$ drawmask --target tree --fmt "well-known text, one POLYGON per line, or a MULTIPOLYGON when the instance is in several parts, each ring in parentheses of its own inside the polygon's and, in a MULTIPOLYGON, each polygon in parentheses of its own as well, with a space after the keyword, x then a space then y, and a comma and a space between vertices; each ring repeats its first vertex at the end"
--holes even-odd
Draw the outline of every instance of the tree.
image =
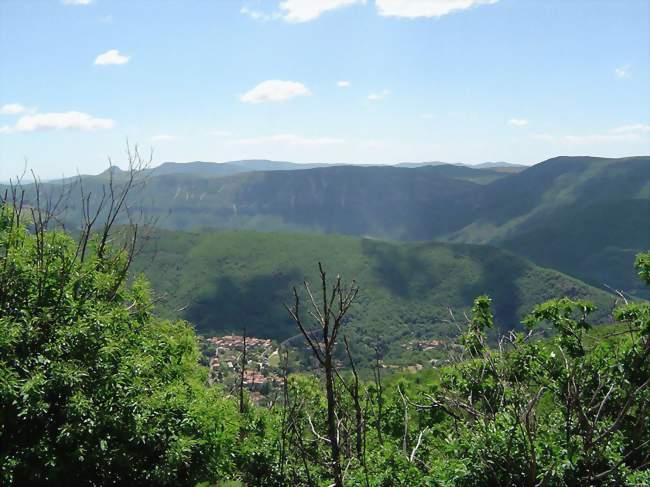
POLYGON ((247 362, 247 344, 246 342, 247 338, 246 327, 244 327, 242 336, 243 340, 242 348, 241 352, 240 373, 240 378, 238 387, 239 407, 239 413, 244 415, 246 407, 244 392, 245 378, 246 374, 247 362))
POLYGON ((337 373, 333 361, 333 352, 337 337, 345 316, 356 298, 358 290, 354 282, 348 289, 344 289, 340 275, 336 277, 334 284, 329 291, 326 274, 320 262, 319 267, 321 290, 321 304, 317 304, 308 282, 303 283, 312 307, 309 313, 318 328, 316 332, 308 330, 302 320, 299 293, 294 287, 294 305, 286 308, 298 326, 320 366, 324 370, 327 402, 327 439, 330 445, 331 461, 331 467, 336 487, 343 487, 343 475, 340 459, 339 431, 336 414, 335 382, 337 373))
MULTIPOLYGON (((593 336, 589 316, 596 309, 592 303, 566 298, 553 300, 537 305, 525 321, 530 331, 526 333, 509 333, 499 342, 499 350, 493 350, 487 345, 483 331, 493 323, 488 298, 478 297, 466 333, 461 337, 466 354, 462 361, 444 370, 436 394, 428 395, 429 403, 415 403, 420 409, 444 412, 453 422, 457 432, 443 444, 440 464, 436 465, 442 478, 453 479, 455 485, 625 485, 648 481, 650 419, 648 414, 650 381, 650 302, 625 303, 613 313, 620 323, 610 335, 593 336), (551 341, 534 340, 535 329, 549 324, 554 328, 555 336, 551 341)), ((648 254, 636 258, 641 277, 648 275, 648 254)))
POLYGON ((126 275, 135 250, 135 234, 120 247, 110 245, 115 212, 124 208, 121 192, 108 196, 105 225, 94 232, 92 216, 76 241, 61 231, 47 227, 53 213, 39 205, 29 208, 31 218, 24 218, 18 190, 0 202, 0 483, 4 485, 93 485, 126 484, 192 485, 204 478, 217 479, 230 470, 228 452, 237 429, 229 419, 236 415, 232 406, 219 398, 219 390, 205 388, 206 371, 198 365, 199 354, 195 336, 188 324, 154 319, 148 284, 141 279, 127 286, 126 275))

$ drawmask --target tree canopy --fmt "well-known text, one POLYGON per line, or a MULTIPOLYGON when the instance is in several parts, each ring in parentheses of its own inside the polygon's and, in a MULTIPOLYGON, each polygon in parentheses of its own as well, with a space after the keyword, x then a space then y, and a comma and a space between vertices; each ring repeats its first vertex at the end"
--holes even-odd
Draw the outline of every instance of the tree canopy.
MULTIPOLYGON (((376 361, 373 381, 361 381, 354 365, 355 342, 349 342, 343 321, 340 326, 349 364, 329 359, 326 386, 319 374, 284 374, 281 396, 270 402, 270 407, 241 407, 217 385, 208 386, 206 370, 199 366, 196 334, 186 322, 157 319, 147 281, 141 278, 127 280, 133 249, 129 239, 110 238, 105 230, 91 234, 89 226, 77 241, 61 230, 47 230, 37 209, 28 218, 7 203, 0 208, 0 483, 7 485, 63 484, 102 485, 194 485, 201 481, 235 480, 247 486, 330 485, 334 477, 339 485, 378 486, 644 485, 650 482, 650 359, 650 302, 626 300, 623 293, 613 315, 618 324, 597 328, 592 318, 596 306, 585 300, 562 298, 538 304, 524 321, 527 331, 510 332, 495 341, 487 331, 498 328, 488 296, 477 297, 458 340, 441 366, 424 374, 398 374, 384 378, 380 361, 376 361), (338 471, 334 472, 330 449, 336 439, 338 471), (550 340, 536 331, 550 328, 555 332, 550 340)), ((650 285, 650 253, 637 256, 638 275, 650 285)), ((321 270, 324 293, 326 274, 321 270)))
POLYGON ((106 485, 141 484, 170 485, 194 484, 198 479, 217 478, 228 470, 228 454, 237 430, 231 404, 223 400, 219 388, 205 388, 206 371, 199 366, 195 332, 185 323, 157 320, 152 314, 152 303, 146 281, 138 280, 128 287, 124 275, 127 253, 119 249, 99 250, 99 238, 91 239, 83 256, 78 242, 61 231, 30 230, 18 220, 19 214, 6 204, 0 211, 0 484, 19 485, 47 484, 106 485))

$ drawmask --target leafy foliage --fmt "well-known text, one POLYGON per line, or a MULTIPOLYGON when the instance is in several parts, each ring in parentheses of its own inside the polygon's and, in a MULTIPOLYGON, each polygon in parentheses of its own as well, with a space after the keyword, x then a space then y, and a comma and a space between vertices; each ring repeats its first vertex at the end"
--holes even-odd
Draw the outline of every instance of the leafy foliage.
MULTIPOLYGON (((376 486, 412 486, 417 485, 484 486, 539 485, 562 486, 593 485, 604 486, 643 485, 650 480, 650 416, 647 411, 650 404, 650 303, 642 302, 621 305, 615 313, 620 323, 602 330, 590 328, 593 304, 564 298, 539 304, 525 320, 531 331, 504 335, 497 349, 489 347, 483 334, 493 322, 489 298, 482 296, 476 299, 457 360, 438 370, 417 374, 397 375, 387 379, 383 389, 383 409, 378 408, 380 393, 377 382, 364 385, 366 400, 364 449, 360 455, 352 446, 354 435, 349 428, 347 414, 353 408, 341 384, 339 414, 342 454, 347 458, 345 485, 376 486), (551 325, 557 334, 550 340, 535 340, 534 330, 551 325)), ((282 467, 276 471, 287 485, 307 485, 332 479, 325 461, 328 445, 323 436, 325 409, 322 387, 312 379, 288 380, 285 407, 269 415, 276 424, 276 445, 289 443, 295 446, 266 460, 282 467)), ((649 254, 638 257, 637 266, 642 273, 649 254)), ((274 445, 266 430, 264 448, 274 445)), ((248 477, 249 485, 267 485, 261 481, 248 477)), ((268 485, 284 485, 278 478, 268 485)))
MULTIPOLYGON (((233 228, 263 231, 304 231, 343 234, 410 241, 440 239, 463 243, 490 244, 510 250, 543 266, 556 269, 599 287, 605 284, 626 291, 650 296, 638 283, 628 264, 634 254, 646 248, 650 239, 647 216, 650 212, 650 159, 646 156, 616 159, 587 157, 558 157, 544 161, 516 174, 507 175, 489 170, 447 165, 410 168, 342 166, 276 171, 272 168, 295 169, 310 166, 262 161, 240 161, 230 164, 191 163, 187 164, 164 164, 149 174, 147 185, 131 196, 133 208, 160 219, 158 224, 167 229, 233 228)), ((107 179, 105 174, 83 178, 89 192, 97 199, 107 179)), ((79 200, 74 195, 65 219, 75 225, 80 211, 79 200)), ((50 192, 60 190, 60 183, 45 185, 50 192)), ((26 200, 34 202, 29 190, 26 200)))
POLYGON ((388 345, 382 354, 395 363, 414 363, 413 352, 401 346, 409 341, 432 338, 448 340, 457 335, 457 328, 449 320, 449 307, 458 312, 469 311, 475 296, 490 293, 500 331, 518 327, 521 320, 539 302, 563 296, 594 301, 599 307, 597 321, 606 321, 615 300, 612 296, 559 273, 537 267, 528 261, 491 247, 430 242, 413 244, 388 242, 331 235, 264 233, 241 231, 191 233, 159 231, 152 238, 134 264, 135 269, 146 274, 156 292, 164 297, 157 309, 164 317, 175 318, 181 310, 182 317, 195 324, 199 333, 210 334, 240 331, 245 326, 250 334, 283 340, 298 333, 282 305, 293 301, 291 287, 305 279, 315 282, 314 262, 322 261, 327 269, 343 269, 346 276, 355 278, 361 290, 358 302, 351 310, 346 332, 350 336, 357 360, 366 361, 374 356, 374 347, 379 338, 388 345))
POLYGON ((78 246, 68 235, 55 231, 31 233, 15 220, 16 214, 6 206, 0 209, 0 481, 3 485, 64 484, 104 485, 144 483, 162 485, 191 485, 201 478, 217 478, 229 469, 228 453, 235 433, 231 405, 220 398, 220 390, 205 388, 206 372, 198 366, 198 353, 194 333, 186 323, 157 320, 151 316, 152 306, 147 283, 139 279, 128 289, 123 283, 123 252, 114 251, 99 255, 94 244, 83 260, 79 258, 78 246))
MULTIPOLYGON (((613 313, 618 323, 605 329, 593 327, 597 306, 584 298, 601 295, 559 274, 541 270, 504 252, 491 253, 480 247, 431 244, 404 246, 342 238, 327 240, 336 265, 358 275, 363 299, 364 277, 380 289, 369 294, 415 308, 411 295, 428 289, 439 301, 450 283, 465 282, 463 297, 503 280, 503 274, 489 278, 490 271, 510 261, 519 286, 532 297, 569 289, 574 295, 537 304, 524 321, 529 331, 509 332, 494 344, 487 337, 505 329, 486 294, 475 299, 457 347, 443 367, 421 373, 386 377, 377 356, 374 382, 362 383, 340 366, 325 398, 322 376, 284 373, 282 395, 271 401, 269 409, 250 407, 238 412, 234 399, 225 397, 220 387, 207 387, 205 370, 200 367, 195 332, 184 322, 156 319, 148 283, 141 278, 125 284, 130 255, 90 239, 84 252, 67 234, 38 227, 36 211, 29 228, 17 222, 17 213, 5 205, 0 210, 0 483, 9 485, 58 484, 193 485, 200 481, 233 481, 239 486, 330 485, 333 474, 328 455, 331 445, 323 432, 332 427, 327 415, 333 411, 345 485, 380 486, 642 485, 650 482, 650 359, 650 302, 623 302, 613 313), (450 282, 421 278, 428 266, 450 282), (351 262, 346 250, 363 249, 351 262), (360 271, 367 267, 387 280, 360 271)), ((173 261, 180 255, 168 246, 159 279, 175 265, 179 276, 187 264, 200 286, 201 267, 240 268, 238 278, 251 273, 245 257, 267 251, 268 259, 256 264, 268 275, 274 260, 297 264, 314 258, 304 247, 306 236, 294 246, 284 237, 269 235, 247 248, 243 238, 262 234, 232 233, 227 255, 217 253, 212 236, 191 252, 196 261, 173 261)), ((381 298, 352 313, 352 320, 379 320, 381 298)), ((636 258, 638 276, 650 284, 650 252, 636 258)), ((257 284, 250 296, 259 296, 270 286, 257 284)), ((365 345, 352 339, 351 356, 365 345)), ((353 338, 354 327, 346 325, 340 333, 353 338)), ((275 282, 273 271, 262 284, 275 282)))

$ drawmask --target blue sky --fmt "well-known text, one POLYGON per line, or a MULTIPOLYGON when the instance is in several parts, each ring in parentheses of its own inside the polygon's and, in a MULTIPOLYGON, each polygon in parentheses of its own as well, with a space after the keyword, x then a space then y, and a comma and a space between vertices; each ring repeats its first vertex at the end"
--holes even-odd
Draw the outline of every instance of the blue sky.
POLYGON ((530 164, 558 155, 624 156, 650 154, 650 3, 646 0, 585 1, 575 0, 148 0, 3 0, 0 4, 0 181, 20 173, 25 163, 44 178, 103 171, 110 155, 117 164, 123 162, 125 138, 154 149, 155 162, 255 158, 312 162, 393 163, 403 161, 439 161, 477 163, 496 160, 530 164))

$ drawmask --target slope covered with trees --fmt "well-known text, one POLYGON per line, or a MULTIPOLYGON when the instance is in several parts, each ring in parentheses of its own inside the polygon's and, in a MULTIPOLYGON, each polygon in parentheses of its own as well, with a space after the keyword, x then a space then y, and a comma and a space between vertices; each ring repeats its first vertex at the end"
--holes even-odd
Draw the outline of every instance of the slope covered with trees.
POLYGON ((622 264, 650 245, 650 157, 638 157, 611 159, 584 157, 559 157, 541 163, 510 177, 493 183, 486 187, 481 202, 481 211, 470 225, 443 238, 453 241, 491 244, 509 249, 542 265, 549 266, 578 277, 600 287, 605 285, 647 296, 647 291, 639 285, 633 271, 622 264))
MULTIPOLYGON (((565 272, 602 289, 606 285, 629 292, 647 295, 624 262, 650 244, 650 157, 612 159, 585 157, 557 157, 513 174, 446 164, 412 167, 330 166, 297 170, 267 170, 271 168, 296 169, 289 163, 262 161, 236 161, 227 165, 206 163, 168 164, 142 174, 142 187, 130 198, 132 208, 158 220, 158 226, 169 229, 240 228, 264 231, 307 231, 315 233, 335 233, 405 241, 434 240, 493 245, 509 249, 538 263, 565 272)), ((98 200, 111 174, 118 184, 126 175, 122 171, 114 170, 99 176, 83 178, 84 193, 98 200)), ((69 204, 60 219, 74 225, 81 215, 80 188, 73 184, 65 189, 70 193, 69 204)), ((55 194, 63 189, 60 184, 42 185, 44 192, 55 194)), ((27 185, 27 201, 33 203, 33 190, 27 185)))
MULTIPOLYGON (((339 288, 342 299, 323 300, 315 286, 314 323, 322 328, 325 348, 342 338, 348 351, 347 363, 333 361, 320 346, 312 343, 314 354, 323 361, 315 374, 283 375, 283 391, 270 408, 258 407, 244 398, 239 409, 235 398, 207 384, 205 371, 197 365, 196 338, 183 322, 165 322, 151 316, 152 302, 143 279, 127 285, 125 280, 130 251, 104 245, 103 231, 96 238, 73 240, 62 232, 47 230, 36 212, 32 232, 18 222, 17 213, 4 207, 0 215, 0 378, 0 479, 4 485, 83 484, 193 485, 202 480, 208 485, 227 480, 236 486, 335 485, 395 486, 642 485, 650 481, 649 457, 650 305, 646 302, 624 303, 613 312, 618 324, 597 334, 593 327, 594 304, 578 298, 561 298, 536 305, 524 320, 527 332, 504 334, 497 348, 488 344, 489 331, 499 328, 488 296, 477 297, 466 319, 458 322, 462 332, 450 360, 431 373, 387 378, 378 360, 373 381, 361 381, 354 364, 362 346, 349 333, 352 323, 341 319, 363 299, 350 284, 322 274, 324 296, 339 288), (539 329, 553 328, 555 338, 540 341, 539 329)), ((650 253, 637 257, 638 274, 650 285, 650 253)), ((306 316, 295 300, 293 316, 306 316)))
POLYGON ((291 287, 305 279, 312 280, 316 277, 314 262, 322 262, 330 269, 344 269, 347 276, 353 276, 362 290, 358 304, 351 312, 351 321, 369 351, 378 335, 397 352, 405 341, 417 338, 439 338, 454 335, 457 329, 450 322, 449 308, 459 313, 469 308, 475 295, 489 292, 494 298, 496 316, 504 328, 518 327, 521 319, 537 302, 566 295, 596 301, 601 311, 599 318, 605 322, 613 301, 612 296, 558 272, 538 267, 526 260, 492 247, 441 243, 393 243, 368 239, 328 235, 269 233, 238 231, 194 233, 159 231, 152 237, 136 260, 134 268, 146 274, 161 297, 160 309, 166 317, 182 316, 195 324, 201 333, 239 332, 245 327, 251 335, 285 339, 297 333, 283 306, 291 300, 291 287))
MULTIPOLYGON (((252 171, 221 177, 199 170, 195 172, 166 172, 163 164, 161 175, 155 171, 141 171, 138 175, 139 190, 128 197, 132 211, 144 211, 148 216, 158 218, 158 226, 171 229, 228 228, 246 228, 260 230, 292 230, 359 235, 409 240, 429 239, 470 223, 479 203, 478 181, 487 182, 504 175, 496 172, 449 165, 414 168, 342 166, 297 170, 269 171, 252 171)), ((123 184, 129 173, 113 168, 97 176, 82 176, 81 181, 67 180, 67 184, 51 183, 41 185, 42 192, 55 198, 64 191, 68 204, 59 217, 73 226, 79 221, 82 209, 80 196, 82 191, 95 202, 102 198, 102 190, 112 178, 116 185, 123 184)), ((34 185, 25 185, 27 202, 34 203, 34 185)))

